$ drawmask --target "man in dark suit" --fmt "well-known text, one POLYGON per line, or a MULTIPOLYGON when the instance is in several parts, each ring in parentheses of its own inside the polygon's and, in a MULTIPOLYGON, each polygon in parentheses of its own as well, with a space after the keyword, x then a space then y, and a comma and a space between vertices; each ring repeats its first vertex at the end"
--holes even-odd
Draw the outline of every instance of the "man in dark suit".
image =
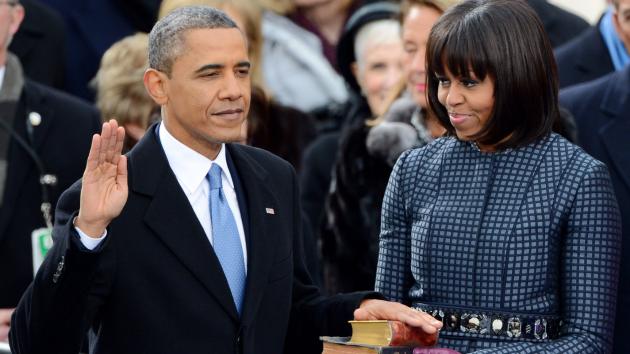
POLYGON ((627 334, 627 327, 626 322, 630 315, 630 141, 629 137, 630 125, 630 64, 624 70, 610 74, 594 81, 574 86, 564 90, 560 94, 560 101, 563 106, 571 111, 576 121, 578 132, 578 143, 590 154, 603 162, 608 166, 622 217, 622 250, 619 288, 618 292, 614 347, 613 353, 630 353, 630 339, 627 334))
POLYGON ((149 94, 162 108, 163 123, 155 124, 127 156, 120 155, 125 131, 112 120, 104 125, 101 134, 94 136, 83 179, 64 193, 59 202, 54 233, 55 245, 13 315, 10 339, 14 353, 77 353, 84 332, 91 327, 90 351, 102 353, 236 353, 277 354, 289 347, 292 353, 302 352, 300 343, 326 333, 340 335, 349 331, 346 321, 354 316, 359 319, 396 318, 435 334, 441 323, 406 306, 375 299, 377 293, 361 293, 322 298, 304 267, 300 232, 302 227, 296 176, 290 164, 261 149, 230 143, 240 139, 241 126, 248 112, 250 97, 249 65, 245 38, 233 21, 220 11, 206 7, 184 7, 171 13, 156 24, 149 37, 149 63, 144 79, 149 94), (288 336, 290 317, 295 321, 291 328, 301 328, 302 336, 288 336))
POLYGON ((551 43, 554 48, 555 48, 569 41, 577 36, 589 27, 589 24, 581 17, 550 3, 546 0, 527 0, 527 2, 536 12, 540 18, 551 43))
POLYGON ((25 17, 19 29, 9 47, 9 51, 13 53, 18 57, 27 77, 32 80, 61 90, 64 86, 65 58, 65 30, 63 20, 54 10, 36 0, 19 0, 25 11, 25 17))
POLYGON ((0 5, 0 280, 0 341, 6 341, 9 327, 10 314, 33 278, 33 266, 32 232, 47 226, 41 209, 42 203, 50 203, 53 208, 60 194, 81 176, 90 145, 90 136, 98 132, 101 124, 98 112, 92 107, 74 98, 52 89, 25 79, 20 62, 15 55, 7 51, 8 42, 20 26, 25 11, 18 2, 10 3, 5 2, 0 5), (42 185, 39 180, 45 175, 44 182, 55 182, 42 185))
POLYGON ((623 65, 618 62, 624 62, 620 57, 628 56, 630 44, 630 0, 612 0, 613 6, 602 17, 597 25, 585 30, 582 34, 560 47, 555 52, 558 66, 559 82, 561 88, 593 80, 616 70, 620 70, 623 65), (622 53, 625 49, 626 53, 622 53))

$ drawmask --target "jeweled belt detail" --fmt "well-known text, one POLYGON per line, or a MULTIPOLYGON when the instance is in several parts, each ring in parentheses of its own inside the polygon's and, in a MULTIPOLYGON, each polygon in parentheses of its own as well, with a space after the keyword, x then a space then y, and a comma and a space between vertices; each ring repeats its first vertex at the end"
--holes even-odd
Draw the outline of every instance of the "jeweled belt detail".
POLYGON ((517 339, 543 341, 553 340, 559 337, 562 321, 558 316, 489 311, 474 309, 434 306, 421 303, 415 303, 411 306, 416 309, 430 314, 443 323, 442 332, 474 334, 517 339))

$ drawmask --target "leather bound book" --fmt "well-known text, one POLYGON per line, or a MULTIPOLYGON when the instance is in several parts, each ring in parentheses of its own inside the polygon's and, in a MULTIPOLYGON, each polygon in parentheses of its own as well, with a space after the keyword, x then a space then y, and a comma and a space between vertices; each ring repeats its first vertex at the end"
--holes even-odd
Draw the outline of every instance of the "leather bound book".
POLYGON ((377 320, 379 321, 349 321, 352 327, 352 336, 350 340, 351 343, 368 344, 382 346, 399 346, 422 347, 428 347, 436 345, 438 337, 438 333, 430 334, 425 333, 419 328, 409 326, 399 321, 377 320))

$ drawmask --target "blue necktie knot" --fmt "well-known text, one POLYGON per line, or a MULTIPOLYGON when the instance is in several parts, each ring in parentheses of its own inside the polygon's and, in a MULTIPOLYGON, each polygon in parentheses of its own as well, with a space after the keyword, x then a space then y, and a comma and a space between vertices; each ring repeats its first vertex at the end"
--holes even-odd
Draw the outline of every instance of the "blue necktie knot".
POLYGON ((218 164, 214 163, 213 163, 210 170, 208 174, 208 176, 210 187, 211 190, 218 189, 222 188, 221 168, 218 164))
POLYGON ((207 177, 210 185, 210 210, 212 227, 213 247, 222 267, 225 276, 238 312, 241 313, 246 279, 243 250, 235 219, 225 197, 222 187, 221 167, 217 164, 213 163, 207 177))

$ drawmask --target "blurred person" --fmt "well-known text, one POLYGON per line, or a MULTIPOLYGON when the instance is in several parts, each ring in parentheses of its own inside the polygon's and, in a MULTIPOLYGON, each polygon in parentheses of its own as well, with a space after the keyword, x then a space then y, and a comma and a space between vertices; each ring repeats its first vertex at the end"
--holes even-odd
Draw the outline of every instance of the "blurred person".
POLYGON ((383 204, 378 266, 375 289, 393 300, 408 304, 441 320, 440 345, 465 353, 605 353, 611 351, 620 255, 621 219, 606 166, 550 130, 558 115, 558 85, 553 51, 538 16, 524 1, 502 0, 470 0, 462 2, 446 11, 432 28, 427 47, 428 97, 430 106, 449 133, 424 147, 404 152, 396 163, 388 184, 383 204))
POLYGON ((97 132, 100 125, 97 111, 86 103, 50 88, 36 83, 26 78, 18 58, 7 50, 25 15, 24 9, 19 1, 0 1, 0 278, 2 282, 0 289, 0 341, 6 341, 11 313, 29 284, 33 280, 34 268, 38 267, 47 250, 50 238, 49 224, 52 220, 54 208, 61 192, 81 176, 92 133, 97 132))
MULTIPOLYGON (((344 104, 348 99, 348 92, 343 79, 336 70, 335 54, 337 42, 346 22, 356 5, 354 0, 293 0, 292 2, 273 6, 273 10, 267 8, 263 15, 263 55, 262 68, 265 85, 272 97, 282 104, 290 106, 305 112, 315 114, 323 121, 330 120, 331 107, 344 104)), ((261 1, 261 5, 269 5, 269 1, 261 1)))
POLYGON ((80 0, 37 0, 52 8, 62 17, 66 30, 66 38, 64 56, 65 63, 64 82, 64 91, 89 101, 93 102, 95 98, 95 92, 90 88, 89 83, 93 78, 98 70, 101 58, 105 51, 116 41, 140 31, 146 32, 153 23, 156 17, 157 4, 161 0, 80 0))
POLYGON ((19 0, 25 11, 25 17, 19 29, 9 47, 9 51, 15 54, 20 60, 26 77, 39 83, 62 90, 64 86, 65 60, 65 39, 66 33, 63 19, 52 9, 36 0, 19 0))
POLYGON ((13 315, 10 340, 14 354, 37 353, 77 353, 83 335, 89 328, 91 353, 239 353, 278 354, 285 348, 300 348, 303 339, 330 333, 349 334, 348 319, 398 319, 435 336, 441 325, 425 315, 400 304, 379 300, 380 295, 369 291, 326 298, 320 295, 303 266, 300 231, 301 223, 295 173, 290 164, 261 149, 232 143, 239 140, 250 101, 250 79, 245 36, 233 21, 217 9, 201 6, 178 8, 157 22, 149 35, 149 68, 143 77, 148 93, 161 106, 162 122, 154 124, 128 155, 121 155, 125 130, 114 120, 104 123, 101 134, 94 134, 83 178, 64 193, 57 209, 54 237, 56 242, 13 315), (287 337, 290 316, 307 331, 287 337))
POLYGON ((622 249, 619 287, 617 295, 617 310, 615 318, 615 325, 613 353, 618 354, 630 353, 630 338, 627 334, 626 321, 630 316, 630 152, 630 141, 627 136, 630 131, 630 68, 628 64, 624 70, 612 73, 593 81, 573 86, 560 92, 560 103, 574 114, 578 130, 578 143, 585 151, 606 164, 611 174, 611 178, 621 213, 622 225, 622 249))
MULTIPOLYGON (((424 113, 426 105, 423 82, 426 78, 424 64, 424 49, 431 26, 452 1, 403 1, 399 18, 401 23, 403 51, 402 58, 403 78, 392 90, 376 112, 370 112, 359 98, 346 116, 342 127, 336 132, 324 135, 304 152, 304 172, 301 177, 303 205, 316 233, 322 236, 322 251, 334 266, 329 267, 329 288, 334 292, 338 284, 346 283, 349 288, 363 287, 373 281, 379 220, 380 202, 393 162, 403 150, 423 143, 444 132, 435 119, 424 113), (360 267, 360 275, 352 280, 332 281, 340 271, 340 266, 349 261, 349 251, 357 242, 370 251, 364 253, 360 267), (346 131, 341 148, 339 144, 340 131, 346 131), (402 94, 404 98, 392 106, 391 101, 402 94), (348 217, 342 216, 346 210, 353 210, 348 217), (339 181, 330 182, 334 173, 339 181), (346 231, 351 224, 354 231, 346 231), (395 123, 385 122, 395 119, 395 123), (326 198, 330 202, 325 206, 326 198)), ((341 71, 349 82, 356 82, 349 70, 342 64, 341 71)), ((347 54, 340 54, 340 60, 348 62, 348 57, 355 59, 347 54)))
POLYGON ((122 150, 127 152, 138 142, 151 124, 159 119, 159 106, 154 102, 146 91, 142 79, 145 71, 148 67, 148 35, 144 33, 138 33, 134 35, 126 37, 115 43, 104 53, 100 66, 93 83, 97 91, 96 104, 101 113, 101 118, 105 122, 112 118, 117 120, 118 124, 125 129, 125 142, 122 150))
POLYGON ((556 50, 556 58, 558 63, 560 84, 561 88, 588 81, 598 78, 612 72, 621 70, 630 63, 630 0, 613 0, 611 5, 604 14, 597 25, 585 31, 579 36, 556 50))
POLYGON ((339 136, 338 151, 328 199, 324 210, 326 221, 320 233, 323 260, 325 289, 332 294, 373 288, 376 262, 378 229, 378 221, 383 191, 389 175, 389 168, 382 160, 372 158, 366 150, 365 140, 370 128, 365 122, 384 113, 388 98, 402 78, 402 42, 400 36, 400 25, 397 19, 398 6, 390 3, 372 3, 359 9, 351 18, 339 46, 339 61, 346 80, 356 93, 361 94, 366 105, 363 115, 347 118, 353 121, 339 136))

